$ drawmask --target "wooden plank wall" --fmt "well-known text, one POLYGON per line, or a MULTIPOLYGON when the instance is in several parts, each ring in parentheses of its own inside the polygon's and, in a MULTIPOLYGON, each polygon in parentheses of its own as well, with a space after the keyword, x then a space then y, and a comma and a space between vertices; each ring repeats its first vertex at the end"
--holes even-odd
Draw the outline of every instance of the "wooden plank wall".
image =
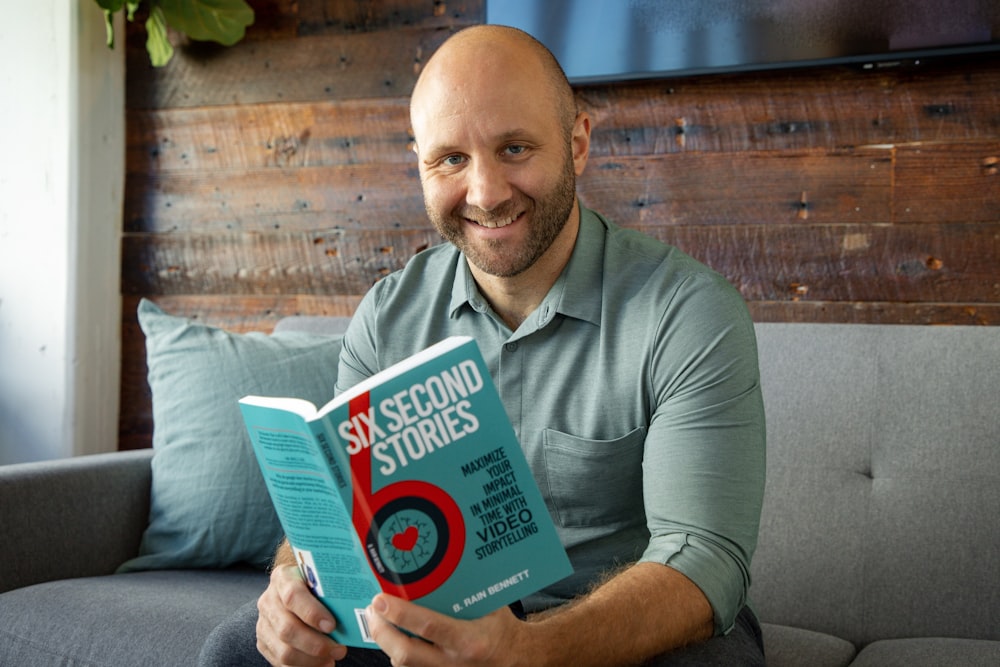
MULTIPOLYGON (((743 292, 756 320, 1000 325, 1000 54, 865 71, 852 66, 691 77, 577 88, 578 101, 595 118, 591 162, 579 185, 580 199, 619 222, 675 244, 725 274, 743 292)), ((121 449, 149 446, 151 423, 143 341, 133 313, 140 297, 150 297, 170 311, 238 331, 270 329, 278 318, 290 314, 350 314, 369 285, 439 239, 425 219, 408 126, 407 97, 423 62, 452 31, 484 21, 484 0, 251 0, 257 19, 244 41, 232 48, 179 44, 173 61, 160 71, 149 67, 141 32, 131 25, 127 42, 127 172, 123 246, 123 355, 121 449)))

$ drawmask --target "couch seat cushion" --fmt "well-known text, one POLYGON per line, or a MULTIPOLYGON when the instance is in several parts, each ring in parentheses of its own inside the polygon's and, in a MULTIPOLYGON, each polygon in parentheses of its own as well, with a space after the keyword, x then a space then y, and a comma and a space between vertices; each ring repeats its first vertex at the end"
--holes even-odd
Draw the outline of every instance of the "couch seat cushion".
POLYGON ((942 665, 960 665, 964 667, 995 667, 1000 664, 1000 642, 984 640, 951 638, 910 638, 875 641, 862 649, 852 667, 938 667, 942 665))
POLYGON ((34 667, 81 667, 110 666, 175 667, 195 664, 204 640, 216 626, 246 602, 259 596, 267 585, 268 574, 248 568, 223 570, 153 571, 54 581, 10 591, 0 595, 0 665, 22 665, 34 667))
POLYGON ((845 667, 850 664, 856 653, 854 645, 843 639, 831 635, 804 629, 767 623, 761 623, 764 641, 766 662, 769 667, 799 667, 807 665, 811 667, 845 667))

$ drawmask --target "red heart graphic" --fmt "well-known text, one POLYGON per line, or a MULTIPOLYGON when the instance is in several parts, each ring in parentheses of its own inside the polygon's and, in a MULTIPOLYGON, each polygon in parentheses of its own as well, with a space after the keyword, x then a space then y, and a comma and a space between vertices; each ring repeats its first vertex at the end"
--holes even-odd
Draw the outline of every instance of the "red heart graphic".
POLYGON ((418 528, 411 525, 404 532, 394 534, 391 540, 393 547, 401 551, 411 551, 415 546, 419 536, 418 528))

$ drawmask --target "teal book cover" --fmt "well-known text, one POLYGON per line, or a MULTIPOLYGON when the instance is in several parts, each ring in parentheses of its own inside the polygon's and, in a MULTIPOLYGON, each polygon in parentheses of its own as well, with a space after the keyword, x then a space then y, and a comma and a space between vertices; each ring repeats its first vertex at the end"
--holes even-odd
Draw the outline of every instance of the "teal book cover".
POLYGON ((380 589, 457 618, 476 618, 521 599, 571 574, 572 568, 474 339, 453 336, 367 379, 317 410, 311 403, 290 397, 245 396, 239 403, 271 498, 306 582, 337 618, 336 640, 350 646, 372 646, 363 611, 380 589))

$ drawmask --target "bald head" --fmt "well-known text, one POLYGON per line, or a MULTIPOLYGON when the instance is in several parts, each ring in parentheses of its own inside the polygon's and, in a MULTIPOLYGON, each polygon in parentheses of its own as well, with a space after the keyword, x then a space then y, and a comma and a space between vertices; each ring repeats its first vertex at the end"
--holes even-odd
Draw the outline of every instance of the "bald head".
POLYGON ((573 91, 559 63, 547 48, 527 33, 511 27, 492 25, 480 25, 462 30, 450 38, 433 54, 420 74, 411 98, 411 121, 416 132, 418 117, 423 120, 430 107, 466 99, 475 94, 475 88, 503 86, 516 87, 527 102, 547 105, 556 113, 566 138, 570 135, 577 112, 573 91))

